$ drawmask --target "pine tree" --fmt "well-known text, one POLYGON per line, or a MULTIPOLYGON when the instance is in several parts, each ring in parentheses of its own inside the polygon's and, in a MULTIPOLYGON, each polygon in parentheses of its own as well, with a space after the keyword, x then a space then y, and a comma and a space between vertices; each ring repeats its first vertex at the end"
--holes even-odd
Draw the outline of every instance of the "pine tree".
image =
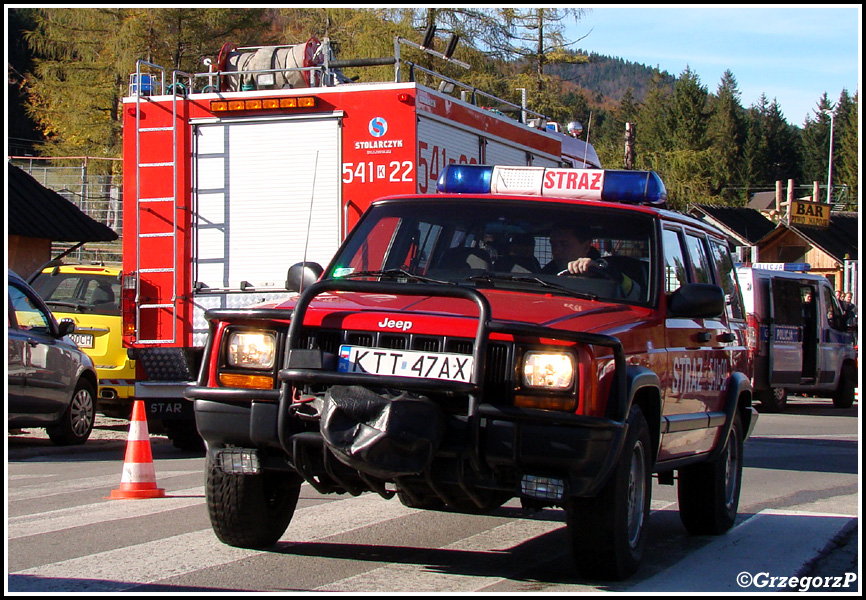
POLYGON ((746 168, 745 181, 753 188, 774 189, 775 181, 792 179, 796 182, 800 181, 799 156, 800 141, 794 128, 788 125, 776 100, 770 103, 762 93, 758 103, 748 111, 746 140, 744 148, 744 164, 746 168))
POLYGON ((623 125, 629 122, 635 122, 639 112, 639 104, 635 98, 631 87, 626 89, 626 90, 621 99, 618 108, 617 106, 616 117, 617 123, 623 125))
POLYGON ((802 168, 804 183, 811 184, 814 180, 826 185, 827 181, 831 120, 829 115, 824 111, 832 111, 833 107, 826 93, 824 93, 813 110, 814 114, 814 119, 807 116, 803 129, 802 137, 803 147, 803 157, 802 168))
POLYGON ((729 203, 744 204, 745 198, 739 196, 736 189, 741 185, 743 176, 744 111, 740 103, 740 93, 737 88, 737 82, 732 72, 728 70, 723 75, 716 95, 712 103, 712 107, 707 129, 708 140, 715 158, 712 176, 712 187, 729 203))
POLYGON ((704 150, 707 146, 706 134, 707 124, 707 88, 701 85, 699 77, 687 66, 674 85, 673 99, 671 110, 672 140, 674 148, 698 151, 704 150))
POLYGON ((859 92, 854 95, 852 100, 844 89, 837 108, 836 125, 837 129, 833 176, 838 185, 847 187, 847 203, 857 203, 859 196, 859 149, 858 100, 859 92))
POLYGON ((647 94, 638 114, 638 130, 636 140, 637 153, 639 157, 647 153, 664 151, 671 148, 672 138, 672 120, 670 102, 671 93, 660 72, 655 69, 652 79, 652 85, 647 94))

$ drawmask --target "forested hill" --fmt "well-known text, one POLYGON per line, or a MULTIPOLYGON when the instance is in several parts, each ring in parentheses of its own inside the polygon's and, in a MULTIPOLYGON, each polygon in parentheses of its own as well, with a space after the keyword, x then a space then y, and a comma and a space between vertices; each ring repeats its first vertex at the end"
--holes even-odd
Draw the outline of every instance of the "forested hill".
MULTIPOLYGON (((656 68, 616 58, 579 50, 578 53, 588 55, 590 59, 589 63, 581 64, 561 64, 548 66, 547 71, 590 92, 597 101, 603 99, 618 103, 627 89, 631 88, 635 100, 642 101, 652 83, 656 68)), ((658 74, 662 82, 673 88, 676 76, 661 70, 658 74)))

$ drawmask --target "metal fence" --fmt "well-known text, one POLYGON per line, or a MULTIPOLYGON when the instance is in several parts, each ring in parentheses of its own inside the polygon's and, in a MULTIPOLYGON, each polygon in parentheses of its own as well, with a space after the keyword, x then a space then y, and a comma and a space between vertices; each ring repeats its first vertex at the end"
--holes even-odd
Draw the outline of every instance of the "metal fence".
MULTIPOLYGON (((110 161, 119 163, 120 159, 85 157, 43 157, 9 156, 11 163, 28 173, 43 186, 56 192, 71 202, 91 218, 107 226, 122 236, 122 176, 118 173, 109 174, 118 166, 106 164, 110 161)), ((68 262, 120 265, 122 261, 122 237, 112 242, 89 242, 68 256, 68 262)), ((66 242, 53 242, 52 247, 52 257, 57 255, 76 244, 66 242)))

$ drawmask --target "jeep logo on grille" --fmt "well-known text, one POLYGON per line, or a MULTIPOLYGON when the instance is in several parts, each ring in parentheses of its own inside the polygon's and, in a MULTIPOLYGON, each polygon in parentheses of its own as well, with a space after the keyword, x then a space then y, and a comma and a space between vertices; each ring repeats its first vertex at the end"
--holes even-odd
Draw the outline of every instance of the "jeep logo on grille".
POLYGON ((378 323, 378 327, 383 328, 394 329, 398 329, 403 331, 407 331, 412 328, 413 324, 411 321, 399 321, 391 319, 385 319, 378 323))

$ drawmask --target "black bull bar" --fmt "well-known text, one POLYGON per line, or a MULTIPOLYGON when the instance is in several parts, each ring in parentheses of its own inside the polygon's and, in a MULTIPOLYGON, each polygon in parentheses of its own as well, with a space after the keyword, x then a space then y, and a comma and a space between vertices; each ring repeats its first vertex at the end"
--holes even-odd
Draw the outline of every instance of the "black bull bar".
POLYGON ((468 398, 468 419, 471 424, 470 431, 476 431, 482 418, 573 424, 582 417, 568 413, 553 414, 549 411, 496 406, 482 402, 487 345, 491 333, 554 339, 610 348, 613 354, 615 370, 612 402, 608 403, 605 418, 622 423, 627 419, 629 408, 628 402, 625 355, 620 340, 612 336, 582 332, 563 331, 535 325, 492 320, 489 300, 475 288, 424 284, 327 279, 314 284, 302 293, 292 314, 284 360, 279 376, 281 383, 278 414, 278 437, 285 451, 292 456, 289 407, 293 402, 293 386, 297 383, 310 383, 330 385, 363 385, 363 376, 297 365, 300 361, 292 361, 292 352, 306 350, 297 346, 307 310, 314 298, 327 292, 342 292, 407 296, 447 297, 467 300, 476 303, 479 313, 473 351, 473 365, 468 382, 444 381, 435 379, 376 376, 376 386, 406 390, 433 391, 447 391, 466 394, 468 398))

